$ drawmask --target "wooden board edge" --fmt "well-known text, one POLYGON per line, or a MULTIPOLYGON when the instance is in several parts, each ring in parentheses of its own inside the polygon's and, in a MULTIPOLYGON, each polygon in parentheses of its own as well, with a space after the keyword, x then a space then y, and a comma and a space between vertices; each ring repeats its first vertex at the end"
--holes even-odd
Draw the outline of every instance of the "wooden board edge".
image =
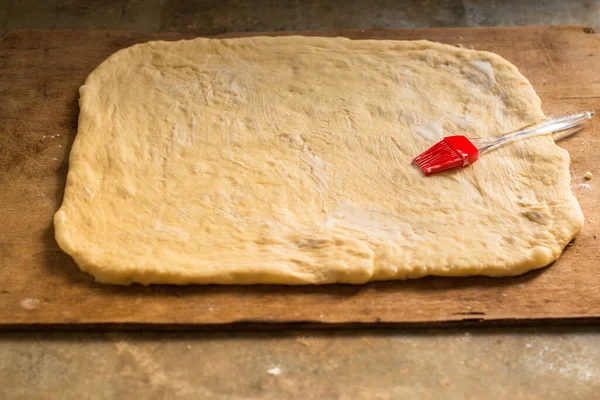
POLYGON ((334 29, 305 31, 301 30, 287 31, 263 31, 241 32, 229 32, 209 35, 215 38, 242 37, 265 35, 272 36, 287 36, 300 35, 317 36, 321 35, 328 36, 335 32, 340 32, 351 33, 354 35, 367 35, 385 34, 391 32, 396 34, 422 32, 425 34, 428 32, 452 31, 450 32, 465 32, 488 31, 492 30, 499 31, 521 31, 526 30, 528 31, 551 30, 581 32, 587 34, 596 34, 595 29, 591 26, 587 25, 569 24, 561 25, 537 25, 515 26, 487 26, 465 27, 438 27, 416 28, 384 29, 334 29))
POLYGON ((519 319, 513 318, 489 320, 477 318, 449 321, 405 322, 350 322, 332 323, 308 321, 287 322, 249 321, 243 321, 219 323, 165 323, 137 322, 125 323, 121 322, 87 323, 70 322, 66 323, 32 323, 0 324, 0 332, 29 331, 71 331, 92 332, 129 331, 158 331, 165 332, 176 331, 186 332, 269 331, 298 330, 319 331, 342 331, 372 329, 377 330, 398 330, 419 331, 437 329, 441 330, 462 328, 467 329, 508 328, 555 327, 600 327, 600 317, 556 318, 535 318, 519 319))
POLYGON ((247 37, 264 35, 271 36, 286 36, 299 35, 316 36, 320 35, 329 36, 336 32, 369 35, 382 34, 391 32, 402 33, 451 31, 455 32, 460 31, 487 31, 491 30, 504 31, 541 30, 547 29, 567 31, 578 31, 588 34, 596 34, 595 28, 589 25, 569 24, 561 25, 536 25, 514 26, 487 26, 465 27, 438 27, 416 28, 384 29, 339 29, 305 30, 267 31, 233 32, 223 32, 219 33, 211 32, 145 31, 125 30, 77 30, 59 29, 55 30, 43 29, 10 29, 6 30, 0 34, 0 40, 15 34, 38 33, 69 34, 84 34, 131 35, 168 36, 209 37, 216 38, 247 37))

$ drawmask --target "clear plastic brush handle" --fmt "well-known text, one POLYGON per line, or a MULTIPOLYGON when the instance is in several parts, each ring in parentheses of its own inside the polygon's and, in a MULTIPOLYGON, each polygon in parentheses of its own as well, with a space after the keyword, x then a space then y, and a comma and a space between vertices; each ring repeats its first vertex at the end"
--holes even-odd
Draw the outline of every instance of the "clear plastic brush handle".
POLYGON ((558 133, 553 139, 559 140, 569 136, 577 132, 581 129, 580 125, 594 116, 594 111, 587 111, 585 112, 564 117, 554 118, 548 118, 539 123, 533 124, 528 126, 501 136, 491 138, 479 139, 471 139, 472 143, 477 147, 480 155, 488 151, 503 145, 518 140, 538 136, 546 135, 554 133, 558 133))

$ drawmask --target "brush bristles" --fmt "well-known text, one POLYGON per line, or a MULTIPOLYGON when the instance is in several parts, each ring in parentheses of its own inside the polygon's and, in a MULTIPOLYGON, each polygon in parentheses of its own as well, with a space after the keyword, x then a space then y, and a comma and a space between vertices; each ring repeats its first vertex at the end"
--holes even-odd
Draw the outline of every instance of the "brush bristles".
POLYGON ((414 159, 413 162, 422 170, 425 175, 428 175, 445 170, 458 167, 463 166, 463 155, 450 146, 446 141, 441 141, 430 148, 414 159))

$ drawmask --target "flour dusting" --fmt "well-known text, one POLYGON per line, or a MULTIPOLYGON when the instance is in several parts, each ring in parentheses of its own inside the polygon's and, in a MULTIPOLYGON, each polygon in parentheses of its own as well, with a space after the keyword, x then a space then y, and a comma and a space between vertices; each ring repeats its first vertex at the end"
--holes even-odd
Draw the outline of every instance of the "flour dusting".
POLYGON ((145 230, 149 233, 153 234, 166 240, 187 241, 190 239, 190 234, 185 231, 165 224, 160 221, 155 221, 153 227, 153 231, 145 230))
POLYGON ((308 146, 304 145, 301 152, 299 154, 301 159, 309 168, 312 178, 317 184, 317 189, 319 193, 323 198, 327 198, 328 188, 329 184, 327 171, 328 163, 324 161, 318 156, 312 152, 308 146))
MULTIPOLYGON (((327 228, 336 225, 356 231, 360 231, 370 236, 377 237, 381 239, 393 240, 408 239, 418 239, 413 233, 411 226, 400 220, 399 216, 393 214, 388 212, 363 208, 357 206, 349 202, 343 202, 338 205, 330 219, 329 217, 325 224, 327 228)), ((409 242, 402 241, 406 244, 409 242)))
POLYGON ((429 123, 418 125, 411 125, 410 129, 414 136, 418 139, 424 139, 429 142, 434 142, 438 141, 442 139, 444 135, 442 121, 438 120, 429 123))
POLYGON ((596 375, 595 366, 591 359, 580 354, 562 353, 546 345, 542 347, 535 346, 531 344, 526 344, 527 351, 524 356, 525 363, 530 365, 542 374, 553 373, 560 375, 562 377, 575 380, 581 382, 585 382, 590 380, 596 375))
POLYGON ((490 63, 486 61, 471 61, 470 64, 471 65, 481 72, 481 73, 485 75, 489 82, 492 87, 496 84, 496 80, 495 75, 493 71, 493 69, 490 63))

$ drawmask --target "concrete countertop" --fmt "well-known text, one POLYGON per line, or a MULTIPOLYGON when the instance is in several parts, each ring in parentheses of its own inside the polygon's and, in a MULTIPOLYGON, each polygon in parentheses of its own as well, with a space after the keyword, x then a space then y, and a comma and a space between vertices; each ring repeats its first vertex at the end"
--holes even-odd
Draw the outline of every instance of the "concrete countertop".
POLYGON ((0 335, 0 399, 52 398, 71 399, 167 399, 381 399, 597 399, 600 392, 600 335, 597 328, 546 328, 514 329, 497 329, 414 331, 386 330, 191 333, 164 332, 159 333, 5 333, 0 335))
MULTIPOLYGON (((255 399, 439 399, 443 398, 544 399, 596 399, 600 390, 600 331, 598 327, 539 327, 533 328, 496 328, 492 329, 301 331, 194 333, 4 332, 0 334, 0 399, 52 398, 73 399, 137 398, 152 399, 180 398, 255 399)), ((10 29, 89 29, 192 32, 204 34, 225 32, 330 29, 369 29, 508 25, 583 24, 598 27, 600 20, 600 1, 528 1, 424 0, 402 1, 384 0, 362 1, 325 0, 281 2, 276 0, 240 1, 149 0, 145 1, 0 0, 0 32, 10 29)))

